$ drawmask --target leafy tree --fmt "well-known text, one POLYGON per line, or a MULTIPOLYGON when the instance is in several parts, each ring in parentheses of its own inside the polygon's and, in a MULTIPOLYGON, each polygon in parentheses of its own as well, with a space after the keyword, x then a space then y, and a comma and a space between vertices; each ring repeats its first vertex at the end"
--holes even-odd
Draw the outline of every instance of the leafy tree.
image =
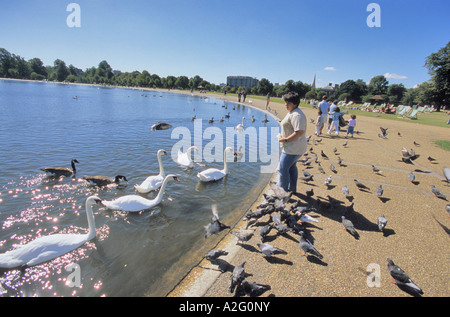
POLYGON ((389 102, 394 103, 399 103, 402 99, 405 93, 406 93, 406 89, 403 84, 391 84, 388 88, 387 95, 388 93, 389 102))
POLYGON ((54 61, 54 66, 56 73, 56 80, 60 81, 60 82, 64 81, 69 74, 70 74, 69 70, 66 65, 65 62, 59 59, 58 59, 54 61))
POLYGON ((256 94, 263 95, 272 94, 274 87, 274 86, 268 79, 264 78, 262 78, 262 79, 258 81, 255 92, 256 94))
POLYGON ((425 65, 428 69, 430 75, 432 76, 431 81, 434 90, 434 94, 433 98, 436 106, 437 111, 439 111, 441 106, 450 104, 450 41, 447 45, 442 48, 437 52, 430 55, 426 58, 425 65))
POLYGON ((41 59, 37 58, 33 58, 28 61, 28 62, 31 72, 37 74, 34 76, 30 76, 32 80, 37 75, 42 75, 45 79, 48 75, 47 69, 45 67, 41 59))
POLYGON ((189 81, 188 77, 184 76, 180 76, 176 79, 175 83, 175 87, 183 89, 185 89, 189 87, 189 81))
POLYGON ((0 48, 0 76, 8 78, 11 77, 9 70, 14 68, 15 66, 15 61, 13 55, 3 48, 0 48))
POLYGON ((373 77, 370 81, 368 86, 368 90, 369 94, 374 95, 386 95, 389 83, 385 77, 384 75, 380 75, 373 77))

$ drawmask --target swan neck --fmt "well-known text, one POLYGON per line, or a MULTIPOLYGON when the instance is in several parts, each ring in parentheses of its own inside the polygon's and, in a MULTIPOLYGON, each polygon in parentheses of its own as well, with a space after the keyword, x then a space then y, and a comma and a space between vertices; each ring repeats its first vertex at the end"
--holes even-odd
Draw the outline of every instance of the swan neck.
POLYGON ((154 202, 158 203, 161 202, 161 201, 163 197, 165 188, 169 180, 169 177, 166 177, 164 180, 162 185, 161 186, 158 194, 154 200, 154 202))
POLYGON ((226 152, 227 152, 225 149, 224 156, 224 168, 223 170, 226 175, 228 172, 228 165, 226 157, 226 152))
POLYGON ((160 171, 160 175, 164 177, 165 173, 164 175, 164 169, 162 161, 162 157, 160 156, 163 154, 158 153, 158 162, 160 171))
POLYGON ((96 236, 96 229, 95 220, 93 212, 92 203, 90 203, 86 202, 86 212, 89 229, 88 236, 88 240, 90 240, 96 236))

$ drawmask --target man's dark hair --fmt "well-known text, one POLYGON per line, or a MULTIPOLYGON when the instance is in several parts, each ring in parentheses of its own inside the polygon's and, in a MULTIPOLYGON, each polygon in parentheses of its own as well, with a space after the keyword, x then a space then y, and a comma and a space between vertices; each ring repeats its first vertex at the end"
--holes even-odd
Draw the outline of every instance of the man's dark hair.
POLYGON ((294 92, 288 92, 284 97, 285 102, 289 102, 293 103, 296 107, 298 107, 300 103, 300 97, 298 93, 294 92))

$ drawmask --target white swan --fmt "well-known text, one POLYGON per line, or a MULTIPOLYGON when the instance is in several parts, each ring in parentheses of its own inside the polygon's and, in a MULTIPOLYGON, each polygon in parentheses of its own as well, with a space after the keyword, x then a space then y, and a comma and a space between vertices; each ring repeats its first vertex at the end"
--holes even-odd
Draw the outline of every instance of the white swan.
POLYGON ((164 155, 168 155, 166 151, 161 149, 157 151, 157 156, 160 172, 158 175, 153 175, 146 178, 141 184, 142 185, 136 185, 134 186, 137 191, 144 194, 154 190, 157 190, 162 184, 165 177, 165 173, 162 162, 161 156, 164 155))
POLYGON ((242 123, 237 125, 235 128, 235 131, 241 133, 245 132, 244 131, 244 123, 245 117, 242 118, 242 123))
POLYGON ((198 173, 197 176, 201 181, 205 182, 216 181, 221 179, 228 174, 228 169, 226 157, 226 153, 229 152, 233 152, 233 150, 231 147, 227 147, 224 151, 224 168, 221 170, 214 168, 210 168, 198 173))
POLYGON ((10 269, 27 266, 32 266, 43 263, 69 252, 79 247, 96 236, 95 227, 95 221, 93 213, 92 206, 100 202, 99 198, 95 196, 92 196, 86 199, 86 212, 89 228, 89 232, 86 234, 56 234, 40 237, 24 245, 19 245, 14 249, 0 255, 0 268, 10 269))
POLYGON ((194 166, 194 163, 191 158, 190 152, 193 150, 197 153, 198 153, 198 149, 196 146, 192 146, 188 148, 186 152, 182 152, 181 149, 179 149, 178 154, 176 161, 178 164, 184 167, 191 168, 194 166))
POLYGON ((109 209, 130 212, 137 212, 149 209, 159 204, 162 200, 164 194, 164 190, 169 180, 174 180, 179 181, 178 177, 172 174, 166 176, 162 184, 159 192, 155 199, 150 200, 138 195, 129 195, 123 196, 111 201, 101 201, 101 204, 109 209))

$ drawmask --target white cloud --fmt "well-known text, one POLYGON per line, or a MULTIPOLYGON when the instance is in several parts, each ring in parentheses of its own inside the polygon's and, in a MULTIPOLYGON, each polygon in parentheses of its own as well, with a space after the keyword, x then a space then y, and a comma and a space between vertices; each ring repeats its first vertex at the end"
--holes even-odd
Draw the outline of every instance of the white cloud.
POLYGON ((329 67, 325 67, 324 70, 329 71, 335 71, 337 70, 333 67, 327 66, 329 67))
POLYGON ((387 79, 406 79, 409 77, 401 75, 400 75, 393 73, 385 73, 384 76, 387 79))

